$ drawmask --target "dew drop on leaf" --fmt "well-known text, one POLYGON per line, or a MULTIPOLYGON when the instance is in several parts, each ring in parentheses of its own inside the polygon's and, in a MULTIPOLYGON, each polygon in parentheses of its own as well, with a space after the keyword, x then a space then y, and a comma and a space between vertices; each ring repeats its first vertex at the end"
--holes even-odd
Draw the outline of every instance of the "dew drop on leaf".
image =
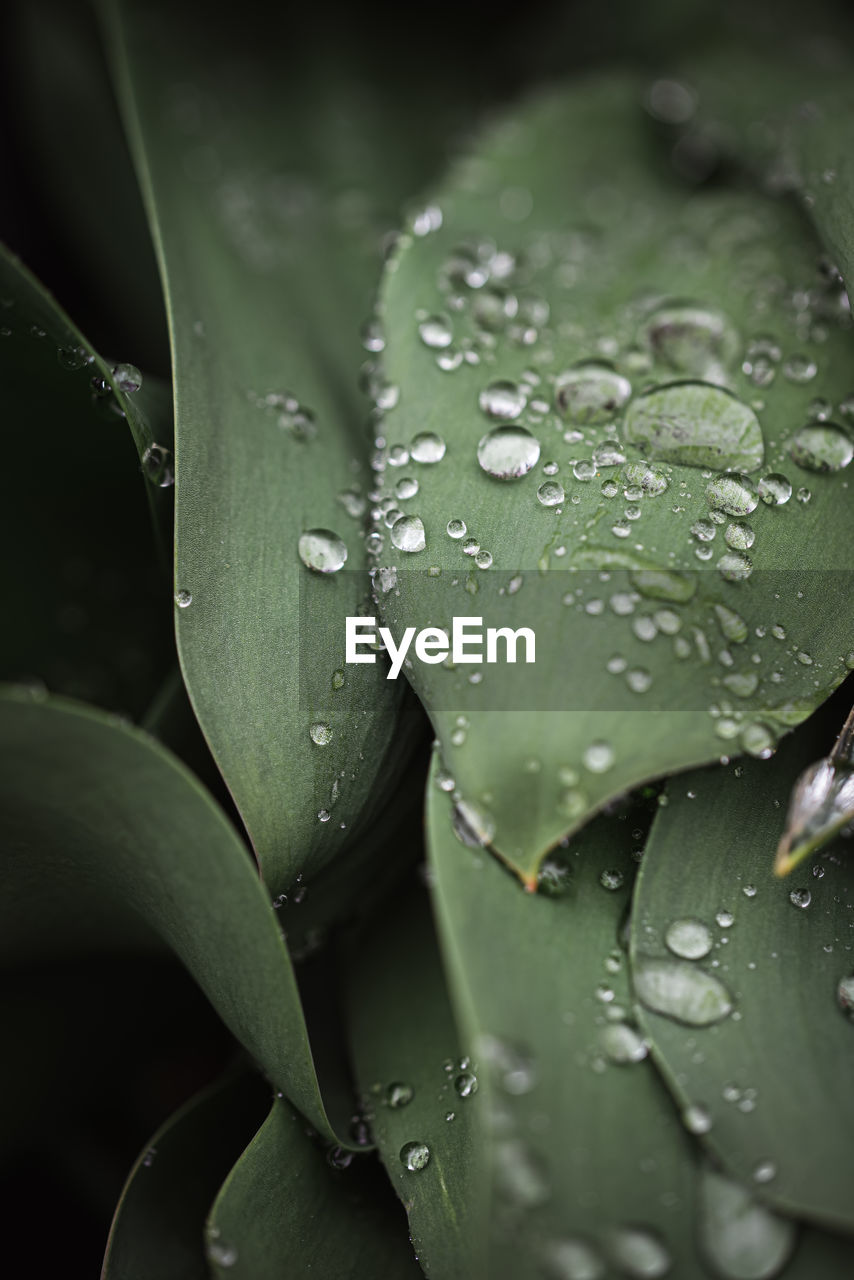
POLYGON ((347 548, 342 539, 333 531, 321 528, 308 530, 301 534, 298 543, 298 553, 304 565, 312 571, 325 574, 337 572, 342 568, 347 559, 347 548))
POLYGON ((517 479, 527 474, 536 464, 540 455, 539 441, 526 428, 519 426, 504 426, 495 428, 482 437, 477 448, 478 461, 482 470, 492 477, 504 481, 517 479))

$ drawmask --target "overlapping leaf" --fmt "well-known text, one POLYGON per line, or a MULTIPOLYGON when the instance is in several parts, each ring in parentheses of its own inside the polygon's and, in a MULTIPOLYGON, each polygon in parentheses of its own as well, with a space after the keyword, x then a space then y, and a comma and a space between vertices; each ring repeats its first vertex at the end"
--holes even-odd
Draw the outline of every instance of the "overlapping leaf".
POLYGON ((58 700, 36 701, 7 691, 0 702, 0 818, 6 852, 3 946, 13 956, 90 947, 96 938, 138 946, 141 923, 158 933, 185 963, 224 1021, 276 1084, 327 1139, 336 1140, 319 1092, 294 975, 269 899, 237 834, 192 776, 151 738, 91 710, 58 700))
POLYGON ((756 1185, 763 1198, 789 1211, 851 1231, 853 1225, 851 1150, 854 1133, 850 1080, 853 1026, 847 1014, 852 964, 848 949, 854 866, 843 841, 837 840, 811 867, 807 863, 782 882, 773 875, 774 852, 783 825, 789 791, 800 770, 815 756, 817 743, 806 728, 786 743, 771 762, 750 762, 688 774, 667 784, 668 804, 655 821, 642 864, 632 922, 632 965, 642 970, 647 956, 669 956, 668 931, 686 921, 698 924, 696 958, 679 961, 679 986, 671 989, 671 1008, 677 1012, 680 991, 687 997, 698 970, 710 973, 724 984, 733 1010, 723 1021, 702 1028, 644 1009, 643 1023, 680 1105, 701 1107, 709 1129, 703 1139, 733 1174, 756 1185))
POLYGON ((427 665, 412 656, 407 673, 431 713, 447 767, 468 806, 468 821, 532 885, 543 853, 612 796, 650 777, 745 749, 760 754, 820 702, 845 674, 851 630, 851 504, 836 468, 847 464, 852 448, 847 432, 814 420, 837 408, 849 392, 850 340, 837 282, 820 277, 819 246, 795 209, 747 187, 689 192, 658 163, 632 81, 596 78, 534 102, 485 136, 471 162, 456 169, 437 196, 434 234, 407 238, 384 279, 385 375, 400 395, 386 415, 385 526, 404 516, 423 523, 425 550, 415 524, 382 529, 378 603, 398 640, 405 626, 450 628, 452 616, 476 615, 487 625, 533 628, 537 661, 507 666, 427 665), (504 443, 517 479, 496 479, 508 459, 477 459, 481 437, 508 424, 530 433, 504 443), (439 434, 447 448, 441 462, 395 466, 417 433, 439 434), (745 485, 723 473, 751 468, 745 485))

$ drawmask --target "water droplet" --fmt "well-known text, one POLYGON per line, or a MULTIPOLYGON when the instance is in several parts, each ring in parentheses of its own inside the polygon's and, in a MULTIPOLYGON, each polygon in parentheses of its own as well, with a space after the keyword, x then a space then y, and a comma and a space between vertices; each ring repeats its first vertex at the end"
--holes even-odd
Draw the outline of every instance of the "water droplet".
POLYGON ((534 1061, 530 1053, 522 1046, 491 1035, 481 1036, 478 1048, 480 1057, 493 1068, 500 1086, 504 1092, 513 1096, 520 1096, 530 1093, 536 1085, 537 1075, 534 1061))
POLYGON ((773 754, 775 739, 771 730, 765 725, 757 721, 745 726, 741 733, 741 743, 744 750, 751 756, 761 759, 768 759, 773 754))
POLYGON ((494 819, 485 811, 467 800, 460 800, 456 805, 453 812, 453 828, 458 839, 469 847, 481 847, 487 845, 492 840, 495 830, 494 819))
POLYGON ((729 928, 733 925, 735 917, 731 911, 723 909, 717 913, 715 919, 720 928, 729 928))
POLYGON ((812 899, 810 890, 803 888, 792 890, 789 895, 789 899, 792 905, 800 909, 805 909, 810 906, 812 899))
POLYGON ((332 730, 328 723, 322 722, 315 722, 310 725, 309 732, 312 742, 319 746, 326 746, 331 740, 333 735, 332 730))
POLYGON ((478 461, 483 471, 497 479, 505 481, 520 478, 532 470, 540 456, 540 443, 528 430, 520 426, 496 427, 481 438, 477 450, 478 461))
POLYGON ((330 821, 331 817, 331 813, 327 809, 322 809, 318 811, 318 820, 322 823, 326 823, 330 821))
POLYGON ((430 316, 420 323, 418 329, 419 335, 422 341, 429 349, 441 349, 449 347, 453 340, 453 330, 451 321, 446 315, 430 316))
POLYGON ((607 365, 597 362, 584 362, 560 375, 556 380, 556 406, 563 417, 577 423, 596 423, 608 421, 618 413, 630 398, 632 391, 630 382, 607 365))
POLYGON ((803 354, 798 353, 787 358, 783 366, 784 375, 790 382, 803 383, 810 381, 817 374, 817 365, 811 358, 803 354))
POLYGON ((626 464, 621 473, 621 479, 624 485, 633 488, 638 488, 645 494, 652 496, 659 496, 665 492, 668 487, 668 480, 665 474, 644 461, 637 461, 626 464))
POLYGON ((409 553, 415 553, 423 551, 426 547, 426 540, 423 522, 419 516, 401 516, 394 523, 391 529, 391 542, 399 550, 409 553))
POLYGON ((748 625, 739 614, 724 605, 716 604, 714 608, 721 631, 725 638, 731 643, 744 643, 748 635, 748 625))
POLYGON ((805 504, 809 502, 811 498, 811 491, 805 487, 800 487, 796 494, 798 501, 805 504))
POLYGON ((793 435, 787 443, 789 455, 798 466, 814 472, 825 472, 842 470, 848 466, 854 456, 854 443, 843 429, 832 423, 809 423, 793 435))
POLYGON ((767 1183, 773 1180, 777 1174, 777 1167, 771 1160, 764 1160, 755 1167, 752 1174, 754 1181, 761 1184, 767 1183))
POLYGON ((479 542, 473 538, 468 538, 463 544, 463 550, 464 554, 474 557, 478 554, 480 547, 479 542))
POLYGON ((477 1078, 473 1072, 465 1071, 457 1075, 454 1081, 454 1089, 461 1098, 467 1098, 472 1096, 477 1092, 478 1086, 477 1078))
POLYGON ((717 563, 717 567, 721 575, 726 581, 737 582, 746 580, 752 572, 752 562, 748 556, 742 552, 733 551, 722 556, 717 563))
POLYGON ((716 1273, 727 1280, 769 1280, 778 1275, 793 1252, 798 1237, 795 1221, 777 1215, 755 1198, 747 1188, 711 1169, 702 1172, 699 1190, 699 1233, 703 1252, 716 1273))
POLYGON ((404 477, 399 480, 395 486, 395 494, 398 499, 404 501, 412 498, 418 493, 419 487, 418 481, 410 477, 404 477))
POLYGON ((398 1109, 406 1106, 414 1099, 414 1089, 410 1084, 402 1082, 393 1082, 388 1087, 386 1091, 386 1101, 388 1106, 393 1109, 398 1109))
POLYGON ((600 1043, 602 1050, 610 1061, 618 1065, 627 1065, 637 1063, 648 1056, 648 1043, 636 1029, 626 1022, 616 1022, 606 1026, 600 1033, 600 1043))
POLYGON ((345 544, 341 538, 331 530, 319 528, 302 532, 298 542, 298 551, 300 559, 306 567, 315 572, 327 574, 339 571, 347 560, 348 551, 345 544))
POLYGON ((562 504, 565 500, 565 491, 562 484, 556 481, 546 481, 537 489, 537 497, 540 503, 546 507, 550 507, 562 504))
POLYGON ((122 363, 115 366, 111 372, 118 388, 125 393, 132 393, 138 391, 142 385, 142 375, 137 367, 128 363, 122 363))
POLYGON ((206 1254, 209 1261, 220 1268, 229 1269, 238 1262, 238 1252, 236 1248, 218 1239, 208 1239, 206 1246, 206 1254))
POLYGON ((401 1148, 399 1155, 400 1161, 409 1172, 419 1172, 426 1168, 430 1159, 430 1150, 426 1143, 415 1141, 410 1141, 401 1148))
POLYGON ((706 486, 705 495, 709 507, 732 516, 745 516, 755 511, 759 503, 759 494, 752 480, 744 474, 721 474, 714 479, 706 486))
POLYGON ((743 522, 734 522, 729 524, 725 532, 725 540, 728 545, 738 550, 746 550, 753 545, 755 538, 755 531, 743 522))
POLYGON ((626 1276, 634 1280, 654 1280, 667 1274, 671 1266, 671 1259, 668 1251, 660 1239, 648 1231, 638 1227, 628 1226, 613 1230, 609 1243, 609 1252, 616 1267, 626 1276))
POLYGON ((176 604, 179 608, 184 609, 188 607, 192 604, 192 594, 189 590, 183 589, 179 589, 175 591, 174 599, 176 604))
POLYGON ((620 889, 624 883, 624 875, 622 871, 618 869, 604 869, 600 875, 599 880, 600 884, 606 889, 610 891, 615 891, 620 889))
POLYGON ((633 401, 627 412, 624 429, 626 439, 654 457, 673 463, 698 467, 730 468, 750 472, 761 466, 764 456, 764 443, 761 428, 753 410, 728 391, 707 382, 678 382, 650 389, 633 401))
POLYGON ((682 958, 692 960, 702 958, 708 954, 712 947, 712 935, 708 927, 701 921, 694 919, 683 919, 672 922, 666 931, 665 940, 667 947, 676 955, 682 958))
POLYGON ((448 521, 446 528, 448 536, 456 540, 460 539, 465 536, 467 529, 465 522, 458 519, 453 519, 448 521))
POLYGON ((385 341, 379 320, 372 318, 364 323, 361 330, 361 336, 362 346, 368 351, 375 353, 381 352, 385 346, 385 341))
POLYGON ((751 898, 755 897, 757 892, 756 886, 752 884, 744 885, 742 891, 746 897, 751 898))
POLYGON ((728 319, 721 313, 700 306, 667 306, 655 313, 645 326, 645 337, 657 360, 669 366, 676 371, 715 383, 724 381, 727 367, 735 360, 739 347, 738 336, 728 319))
POLYGON ((690 1133, 697 1135, 708 1133, 712 1127, 712 1118, 707 1108, 699 1104, 690 1104, 682 1113, 682 1120, 685 1127, 690 1133))
POLYGON ((514 1204, 530 1210, 548 1199, 550 1192, 549 1182, 541 1160, 526 1144, 519 1140, 515 1139, 498 1143, 495 1149, 495 1173, 498 1186, 503 1195, 514 1204))
POLYGON ((848 975, 839 980, 837 988, 837 1000, 840 1008, 845 1012, 849 1019, 854 1020, 854 975, 848 975))
MULTIPOLYGON (((560 897, 568 891, 572 883, 572 867, 568 850, 559 848, 549 852, 540 865, 538 872, 537 887, 539 892, 551 897, 560 897)), ((573 771, 569 771, 569 777, 562 776, 561 780, 567 785, 573 785, 577 778, 573 771)))
POLYGON ((543 1243, 540 1252, 542 1271, 546 1280, 604 1280, 606 1272, 604 1263, 592 1245, 578 1238, 564 1238, 543 1243))
POLYGON ((442 460, 446 452, 446 443, 438 434, 431 432, 424 432, 416 435, 411 442, 409 452, 413 461, 422 465, 430 465, 435 464, 442 460))
POLYGON ((488 417, 498 420, 511 421, 519 417, 527 404, 527 392, 520 384, 500 379, 488 385, 479 395, 479 404, 481 409, 488 417))
POLYGON ((579 460, 573 464, 573 473, 575 478, 580 481, 589 481, 596 475, 596 468, 592 461, 588 460, 579 460))
POLYGON ((779 473, 770 473, 759 479, 757 487, 760 498, 767 505, 776 506, 783 505, 790 500, 792 492, 792 486, 787 477, 779 473))
POLYGON ((703 1026, 719 1022, 730 1014, 733 1004, 730 994, 718 978, 687 961, 665 958, 640 957, 634 969, 635 990, 642 1003, 654 1011, 688 1025, 703 1026))
POLYGON ((597 469, 613 467, 623 464, 626 460, 626 455, 621 445, 616 440, 607 440, 596 445, 593 450, 592 460, 597 469))
POLYGON ((144 451, 141 461, 142 468, 147 479, 153 484, 162 488, 167 488, 174 484, 174 471, 172 454, 168 449, 156 443, 152 443, 144 451))
POLYGON ((594 773, 604 773, 613 766, 615 759, 615 753, 611 744, 605 741, 597 741, 590 744, 584 752, 583 760, 585 768, 594 773))

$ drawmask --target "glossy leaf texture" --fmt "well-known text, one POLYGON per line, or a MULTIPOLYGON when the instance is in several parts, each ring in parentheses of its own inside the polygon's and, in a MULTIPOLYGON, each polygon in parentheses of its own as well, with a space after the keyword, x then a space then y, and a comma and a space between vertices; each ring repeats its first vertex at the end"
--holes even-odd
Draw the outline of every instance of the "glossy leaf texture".
POLYGON ((592 1275, 771 1277, 845 1276, 850 1265, 849 1242, 815 1229, 799 1231, 778 1216, 764 1213, 755 1186, 715 1180, 688 1128, 692 1117, 681 1117, 668 1097, 636 1022, 625 946, 627 917, 644 819, 637 812, 599 818, 544 866, 544 880, 552 891, 531 896, 485 851, 463 847, 453 832, 450 797, 434 787, 428 799, 428 828, 438 922, 453 1000, 463 1034, 474 1043, 475 1070, 491 1116, 487 1153, 490 1164, 490 1277, 514 1277, 539 1266, 543 1276, 592 1275))
POLYGON ((424 1273, 445 1279, 475 1280, 486 1273, 486 1173, 483 1157, 486 1115, 469 1053, 461 1052, 425 891, 422 887, 397 898, 382 920, 354 942, 348 967, 348 1001, 353 1055, 364 1115, 393 1185, 407 1212, 412 1243, 424 1273))
POLYGON ((251 24, 236 30, 230 15, 209 13, 202 25, 172 6, 118 3, 107 8, 107 23, 119 89, 160 262, 171 327, 176 413, 176 629, 183 674, 196 714, 253 841, 265 878, 274 896, 292 887, 297 875, 313 877, 370 818, 406 756, 404 732, 391 749, 401 693, 376 665, 344 669, 344 618, 368 610, 369 587, 361 517, 368 480, 362 425, 369 404, 358 395, 359 327, 370 313, 388 198, 376 175, 390 172, 385 159, 362 143, 372 124, 341 88, 317 113, 301 109, 310 74, 281 64, 288 24, 275 25, 253 42, 251 24), (300 560, 301 535, 318 528, 342 539, 348 556, 341 572, 314 572, 300 560))
POLYGON ((263 1117, 265 1108, 259 1102, 266 1092, 258 1077, 240 1073, 207 1089, 185 1105, 158 1130, 136 1162, 123 1191, 112 1224, 102 1271, 103 1280, 146 1280, 154 1274, 165 1280, 206 1280, 210 1273, 204 1249, 204 1221, 220 1186, 263 1117))
POLYGON ((152 696, 171 658, 167 611, 157 608, 164 594, 145 506, 147 496, 161 553, 171 541, 172 502, 170 490, 159 483, 168 474, 172 428, 170 392, 159 380, 146 377, 104 359, 18 258, 0 248, 0 364, 3 412, 14 448, 13 479, 3 504, 2 527, 5 544, 16 551, 4 558, 4 591, 15 610, 16 626, 3 629, 2 677, 39 681, 58 691, 139 714, 152 696))
POLYGON ((453 616, 480 616, 482 627, 531 628, 536 636, 535 661, 504 662, 504 641, 497 641, 497 665, 421 661, 411 651, 405 670, 432 717, 446 767, 468 806, 470 826, 533 887, 543 854, 610 798, 651 777, 741 751, 760 755, 829 694, 846 673, 854 606, 849 589, 853 518, 843 475, 853 452, 848 432, 822 422, 848 395, 851 340, 836 283, 819 272, 820 246, 794 208, 746 185, 689 190, 661 163, 632 79, 593 78, 532 101, 489 131, 434 197, 436 231, 404 238, 383 282, 384 372, 399 398, 386 414, 377 604, 398 642, 405 627, 450 629, 453 616), (446 449, 440 461, 425 461, 424 432, 439 436, 446 449), (791 301, 809 296, 806 314, 791 301))
POLYGON ((371 1276, 383 1280, 420 1275, 406 1234, 405 1221, 371 1159, 354 1158, 346 1168, 333 1168, 322 1149, 307 1134, 302 1119, 283 1101, 275 1101, 267 1119, 228 1176, 211 1210, 206 1233, 211 1274, 224 1280, 279 1280, 283 1275, 353 1277, 371 1276))
POLYGON ((269 900, 245 848, 229 823, 189 772, 150 737, 93 710, 58 699, 43 701, 7 688, 0 700, 0 810, 6 856, 3 951, 17 959, 91 949, 94 943, 136 946, 154 929, 186 965, 223 1020, 272 1080, 330 1141, 337 1140, 321 1100, 293 970, 269 900))
POLYGON ((688 774, 667 784, 667 805, 656 818, 644 856, 632 919, 633 972, 643 972, 648 957, 668 957, 680 971, 665 1001, 671 1012, 642 1011, 642 1023, 681 1106, 700 1106, 709 1121, 703 1140, 732 1174, 754 1184, 761 1197, 780 1208, 850 1231, 854 1226, 850 1149, 854 1134, 850 1079, 852 1046, 851 997, 851 924, 854 866, 842 838, 782 882, 773 875, 774 852, 784 823, 787 799, 795 778, 816 753, 816 738, 805 726, 768 762, 750 761, 688 774), (690 1009, 689 993, 703 974, 712 974, 726 989, 731 1012, 713 1025, 698 1027, 679 1019, 679 1010, 690 1009), (673 948, 684 955, 685 921, 693 958, 674 959, 673 948))

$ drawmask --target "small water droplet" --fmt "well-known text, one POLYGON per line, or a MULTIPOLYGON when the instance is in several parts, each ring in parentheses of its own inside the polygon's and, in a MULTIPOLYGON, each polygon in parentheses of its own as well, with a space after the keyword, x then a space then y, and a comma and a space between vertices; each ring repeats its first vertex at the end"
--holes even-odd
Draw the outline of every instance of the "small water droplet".
POLYGON ((786 476, 779 473, 770 473, 759 479, 757 487, 760 498, 767 505, 776 506, 783 505, 788 502, 792 494, 792 485, 786 476))
POLYGON ((319 746, 326 746, 331 740, 333 735, 332 730, 329 724, 324 722, 315 722, 310 725, 309 732, 312 742, 319 746))
POLYGON ((699 1104, 690 1104, 682 1113, 682 1120, 685 1127, 690 1133, 697 1135, 708 1133, 712 1127, 712 1118, 707 1108, 699 1104))
POLYGON ((826 472, 842 470, 848 466, 854 456, 854 442, 842 428, 830 422, 806 424, 787 441, 788 454, 799 467, 816 472, 826 472))
POLYGON ((759 501, 759 494, 753 482, 748 476, 741 474, 721 474, 714 479, 706 486, 705 495, 709 507, 732 516, 747 516, 757 509, 759 501))
POLYGON ((494 478, 504 481, 516 479, 526 475, 536 464, 540 455, 540 444, 526 428, 519 426, 504 426, 495 428, 481 438, 477 450, 478 461, 483 471, 494 478))
POLYGON ((343 540, 331 530, 319 528, 308 530, 302 533, 298 542, 298 551, 300 559, 306 567, 315 572, 327 574, 339 571, 345 563, 348 555, 347 548, 343 540))
POLYGON ((188 607, 192 604, 192 594, 189 590, 183 589, 179 589, 175 591, 174 599, 176 604, 179 608, 184 609, 188 607))
POLYGON ((393 1082, 388 1087, 386 1091, 386 1101, 388 1106, 393 1109, 399 1109, 405 1107, 413 1100, 415 1091, 410 1084, 402 1082, 393 1082))
POLYGON ((613 1230, 609 1243, 609 1252, 618 1270, 631 1280, 656 1280, 670 1272, 671 1262, 670 1254, 660 1239, 647 1230, 632 1226, 627 1226, 613 1230))
POLYGON ((419 488, 418 481, 410 477, 403 477, 395 484, 395 494, 398 500, 404 501, 408 500, 417 495, 419 488))
POLYGON ((560 375, 556 380, 556 407, 564 418, 576 423, 599 423, 612 419, 629 400, 632 390, 630 382, 606 364, 595 362, 584 362, 560 375))
POLYGON ((409 452, 413 461, 422 465, 432 465, 438 463, 444 458, 446 451, 445 441, 438 434, 431 432, 423 432, 416 435, 411 442, 409 452))
POLYGON ((463 538, 467 532, 467 528, 465 522, 459 519, 452 519, 447 522, 446 531, 449 537, 456 540, 463 538))
POLYGON ((400 1161, 409 1172, 422 1172, 427 1166, 430 1160, 430 1150, 426 1143, 417 1141, 410 1141, 401 1148, 399 1155, 400 1161))
POLYGON ((417 553, 423 551, 426 547, 426 540, 423 522, 419 516, 401 516, 393 524, 391 530, 391 542, 399 550, 409 553, 417 553))
POLYGON ((537 491, 537 497, 542 506, 551 507, 562 504, 565 500, 565 491, 562 484, 556 481, 547 481, 540 485, 537 491))
POLYGON ((540 1252, 542 1272, 546 1280, 604 1280, 606 1272, 605 1265, 593 1245, 577 1237, 546 1241, 541 1247, 540 1252))
POLYGON ((600 1045, 607 1058, 616 1065, 627 1065, 636 1063, 648 1057, 648 1043, 640 1033, 627 1022, 614 1022, 603 1028, 600 1034, 600 1045))
POLYGON ((803 888, 792 890, 789 895, 789 899, 792 905, 800 909, 805 909, 809 907, 812 900, 812 896, 810 890, 803 888))
POLYGON ((765 1160, 756 1165, 752 1174, 754 1181, 761 1184, 765 1184, 773 1180, 777 1175, 777 1167, 771 1160, 765 1160))
POLYGON ((420 323, 418 329, 419 335, 422 341, 429 349, 441 349, 449 347, 453 340, 453 328, 450 319, 445 315, 430 316, 420 323))
POLYGON ((122 363, 115 366, 111 372, 118 388, 123 392, 128 394, 138 391, 142 385, 142 375, 137 367, 128 363, 122 363))
POLYGON ((668 949, 681 958, 692 960, 702 958, 708 954, 712 947, 712 935, 708 927, 699 920, 686 918, 672 922, 665 933, 665 941, 668 949))
POLYGON ((783 368, 784 375, 788 380, 799 384, 811 381, 817 373, 817 364, 809 356, 798 353, 788 357, 784 363, 783 368))
POLYGON ((723 555, 716 565, 721 575, 726 581, 735 582, 745 581, 752 573, 752 561, 745 553, 738 551, 733 551, 723 555))
POLYGON ((453 811, 453 828, 458 839, 469 847, 481 847, 487 845, 492 840, 495 830, 494 820, 487 811, 466 800, 459 800, 453 811))
POLYGON ((493 382, 481 391, 479 398, 479 404, 482 411, 489 417, 496 420, 511 421, 519 417, 527 404, 527 394, 524 388, 516 383, 504 380, 493 382))
POLYGON ((465 1071, 456 1076, 454 1082, 454 1087, 457 1094, 462 1098, 467 1098, 472 1096, 477 1092, 478 1086, 477 1078, 473 1072, 465 1071))
POLYGON ((623 886, 625 877, 622 871, 618 869, 606 869, 601 872, 599 879, 601 886, 610 891, 614 891, 618 890, 623 886))

